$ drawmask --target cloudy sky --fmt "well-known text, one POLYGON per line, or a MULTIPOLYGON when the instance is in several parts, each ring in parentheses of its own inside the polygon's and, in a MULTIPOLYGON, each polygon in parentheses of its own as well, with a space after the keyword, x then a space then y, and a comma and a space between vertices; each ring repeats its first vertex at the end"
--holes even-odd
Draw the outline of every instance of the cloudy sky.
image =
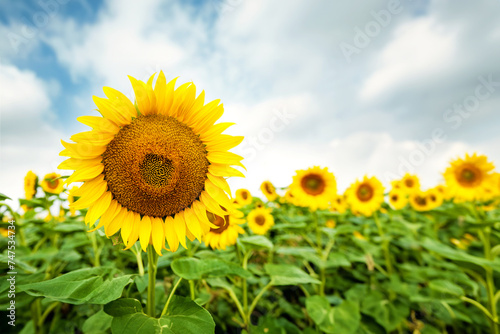
POLYGON ((235 152, 244 156, 248 170, 246 178, 232 180, 233 188, 246 187, 259 196, 258 185, 267 178, 278 186, 288 186, 295 170, 315 165, 326 166, 336 175, 340 191, 363 174, 376 175, 385 183, 407 171, 418 174, 426 187, 439 182, 449 160, 467 152, 485 153, 500 166, 500 0, 304 1, 223 0, 191 1, 46 0, 0 1, 0 191, 14 197, 23 196, 23 177, 29 169, 41 175, 55 170, 60 161, 61 139, 68 140, 72 133, 87 130, 75 120, 81 115, 97 115, 91 96, 103 96, 102 86, 118 88, 132 98, 132 91, 127 74, 145 80, 153 73, 163 69, 168 79, 180 76, 179 82, 192 81, 207 94, 207 100, 220 98, 225 106, 224 121, 237 122, 230 134, 242 134, 247 138, 235 152))

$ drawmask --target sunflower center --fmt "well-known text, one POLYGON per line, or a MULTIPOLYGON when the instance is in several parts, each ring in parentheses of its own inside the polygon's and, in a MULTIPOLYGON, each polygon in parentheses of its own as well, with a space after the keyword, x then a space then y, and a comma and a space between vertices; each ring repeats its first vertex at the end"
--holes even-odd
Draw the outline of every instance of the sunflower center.
POLYGON ((414 185, 414 181, 411 179, 407 179, 405 180, 405 184, 408 188, 412 188, 414 185))
POLYGON ((427 204, 427 199, 425 197, 421 196, 416 196, 415 199, 416 204, 418 204, 420 206, 426 206, 427 204))
POLYGON ((265 217, 262 215, 257 215, 255 218, 255 223, 260 226, 264 225, 266 221, 265 217))
POLYGON ((314 174, 308 174, 302 178, 301 183, 302 188, 307 194, 315 196, 321 194, 324 190, 326 186, 326 184, 324 180, 320 175, 314 174))
POLYGON ((145 215, 157 217, 171 216, 187 208, 198 198, 204 187, 209 164, 205 147, 193 130, 173 117, 162 115, 140 116, 121 129, 109 144, 103 155, 104 173, 110 191, 118 202, 129 210, 145 215))
POLYGON ((436 202, 437 200, 436 196, 434 195, 430 195, 429 198, 431 201, 432 202, 436 202))
POLYGON ((248 193, 245 191, 244 190, 241 194, 241 195, 244 200, 248 199, 248 193))
POLYGON ((370 186, 366 184, 362 184, 358 189, 357 192, 357 196, 360 201, 365 202, 369 201, 373 197, 374 193, 373 188, 370 186))
POLYGON ((393 202, 397 202, 398 200, 398 195, 393 195, 392 194, 391 199, 393 202))
POLYGON ((273 188, 269 183, 265 183, 265 190, 266 190, 268 194, 272 194, 274 193, 274 189, 273 188))
POLYGON ((481 172, 477 167, 473 166, 464 166, 459 172, 458 177, 458 181, 462 186, 467 187, 474 187, 480 184, 482 179, 481 176, 481 172))
POLYGON ((210 221, 210 222, 219 227, 220 228, 214 229, 216 228, 210 228, 210 232, 220 234, 224 231, 229 227, 229 215, 224 216, 224 218, 221 217, 217 215, 215 215, 207 211, 207 215, 210 221))
POLYGON ((49 179, 51 180, 47 180, 47 186, 51 189, 56 189, 59 183, 59 179, 49 179))

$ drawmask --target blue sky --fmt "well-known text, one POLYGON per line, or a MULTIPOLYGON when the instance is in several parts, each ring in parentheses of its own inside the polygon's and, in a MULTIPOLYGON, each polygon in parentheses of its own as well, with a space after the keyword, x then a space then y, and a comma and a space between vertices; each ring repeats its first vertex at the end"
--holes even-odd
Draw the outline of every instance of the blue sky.
POLYGON ((335 173, 341 191, 364 174, 376 175, 386 183, 407 170, 420 176, 427 187, 439 182, 449 160, 466 152, 481 152, 500 165, 500 64, 500 2, 491 0, 427 1, 279 1, 220 0, 198 1, 121 1, 57 0, 11 1, 0 0, 0 154, 0 191, 15 197, 22 196, 22 178, 29 169, 40 175, 53 171, 59 163, 60 139, 67 139, 74 133, 86 130, 75 117, 96 114, 91 95, 103 96, 102 86, 112 86, 133 97, 127 74, 146 80, 152 73, 163 70, 168 78, 180 77, 179 82, 192 81, 212 99, 220 98, 226 107, 223 120, 237 122, 230 133, 246 135, 246 139, 236 152, 246 157, 247 178, 232 181, 233 187, 245 187, 258 194, 259 183, 268 178, 278 186, 288 186, 295 170, 315 165, 325 166, 335 173))

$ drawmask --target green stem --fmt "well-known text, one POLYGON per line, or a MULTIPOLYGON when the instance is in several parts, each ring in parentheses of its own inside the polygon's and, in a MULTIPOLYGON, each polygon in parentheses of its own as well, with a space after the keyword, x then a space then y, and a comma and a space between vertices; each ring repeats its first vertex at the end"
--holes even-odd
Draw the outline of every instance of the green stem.
POLYGON ((475 300, 464 296, 461 296, 460 299, 465 302, 467 302, 475 306, 480 310, 494 323, 495 323, 495 320, 489 311, 481 304, 475 300))
POLYGON ((61 303, 59 302, 54 302, 46 309, 38 320, 38 326, 42 328, 45 320, 52 310, 53 310, 61 303))
POLYGON ((240 302, 232 289, 227 289, 227 293, 228 292, 231 299, 232 299, 236 306, 246 326, 247 324, 247 317, 244 311, 240 302))
POLYGON ((100 265, 100 253, 99 248, 97 244, 97 241, 95 233, 88 233, 90 240, 91 240, 94 254, 94 267, 99 267, 100 265))
POLYGON ((385 234, 380 223, 377 213, 374 213, 374 219, 378 229, 379 235, 381 237, 382 241, 382 247, 384 254, 386 265, 386 269, 389 276, 393 273, 393 269, 391 260, 390 256, 389 243, 385 236, 385 234))
POLYGON ((148 260, 148 270, 149 268, 148 275, 148 287, 147 310, 147 314, 151 317, 155 318, 155 292, 156 278, 157 268, 158 254, 154 250, 152 245, 149 245, 147 250, 148 260))
POLYGON ((182 278, 179 278, 169 295, 169 296, 163 309, 160 317, 166 314, 166 312, 170 303, 171 299, 173 296, 179 285, 182 280, 182 278))
POLYGON ((194 300, 195 298, 195 291, 194 280, 189 280, 190 296, 191 300, 194 300))
POLYGON ((42 334, 44 333, 43 322, 41 319, 42 315, 41 314, 41 300, 42 299, 38 298, 33 301, 31 308, 32 308, 32 316, 33 324, 35 328, 35 333, 38 334, 42 334))
MULTIPOLYGON (((492 317, 491 325, 492 333, 499 334, 499 329, 497 324, 498 320, 496 305, 495 300, 495 294, 496 294, 493 275, 493 270, 489 267, 485 267, 486 277, 486 285, 488 298, 489 310, 492 317)), ((486 259, 491 261, 492 259, 491 253, 490 234, 489 228, 485 228, 484 230, 480 230, 479 234, 483 242, 484 248, 484 255, 486 259)))
MULTIPOLYGON (((248 291, 247 282, 246 278, 242 278, 243 298, 243 309, 245 313, 248 312, 248 291)), ((248 261, 253 252, 249 251, 244 255, 243 260, 242 266, 244 270, 247 270, 248 265, 248 261)))
POLYGON ((135 254, 138 266, 139 275, 142 277, 143 275, 144 277, 144 267, 142 257, 142 252, 139 246, 137 246, 137 242, 131 249, 134 254, 135 254))
POLYGON ((274 282, 271 278, 271 280, 259 293, 254 299, 249 309, 247 319, 247 323, 250 324, 251 322, 251 316, 258 302, 264 294, 274 283, 274 282))

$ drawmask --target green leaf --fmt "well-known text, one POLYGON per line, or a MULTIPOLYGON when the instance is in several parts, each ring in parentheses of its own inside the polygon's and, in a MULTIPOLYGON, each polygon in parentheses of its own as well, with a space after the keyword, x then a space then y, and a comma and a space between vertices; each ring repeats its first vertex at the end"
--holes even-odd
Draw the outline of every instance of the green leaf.
POLYGON ((175 274, 187 280, 198 279, 205 277, 224 277, 228 275, 235 275, 247 278, 251 276, 250 272, 233 263, 216 258, 199 260, 195 258, 180 258, 172 261, 171 267, 175 274))
POLYGON ((396 329, 398 325, 406 319, 410 312, 408 306, 403 304, 397 300, 391 302, 379 291, 372 291, 362 300, 362 312, 370 316, 379 324, 385 328, 388 333, 396 329))
POLYGON ((132 298, 123 298, 112 301, 104 306, 104 312, 109 315, 113 317, 117 317, 126 315, 136 313, 142 312, 143 309, 140 301, 136 299, 132 298))
POLYGON ((292 265, 282 264, 266 264, 265 267, 266 272, 270 275, 273 282, 273 285, 277 286, 281 285, 285 285, 312 284, 320 284, 320 281, 312 277, 300 269, 292 265))
POLYGON ((248 246, 251 248, 258 249, 264 248, 267 249, 272 249, 273 247, 273 243, 267 238, 263 236, 257 235, 253 236, 249 236, 240 238, 239 241, 248 246))
POLYGON ((50 280, 22 285, 19 286, 19 291, 24 291, 33 296, 42 296, 61 302, 78 305, 87 303, 92 304, 106 304, 120 297, 125 286, 132 281, 129 275, 113 278, 112 276, 118 272, 115 268, 107 267, 101 267, 97 268, 91 268, 79 269, 50 280))
POLYGON ((60 223, 53 228, 53 231, 67 233, 78 231, 84 231, 85 229, 85 225, 84 227, 83 223, 60 223))
POLYGON ((102 310, 93 315, 89 318, 83 323, 82 330, 84 334, 106 334, 111 325, 112 321, 112 317, 107 314, 102 310))
POLYGON ((348 301, 343 301, 340 305, 330 308, 327 315, 324 320, 319 327, 323 332, 331 334, 348 334, 356 332, 360 324, 361 316, 359 310, 359 306, 356 302, 348 301))
POLYGON ((306 299, 306 309, 309 315, 314 322, 319 326, 324 320, 328 314, 331 307, 329 301, 325 297, 316 295, 317 296, 311 296, 306 299))
POLYGON ((429 287, 433 290, 448 294, 454 295, 457 296, 461 296, 465 295, 463 288, 451 282, 444 280, 437 280, 439 279, 429 282, 429 287))
POLYGON ((139 333, 158 334, 189 334, 214 333, 215 329, 215 324, 209 312, 194 302, 187 298, 176 296, 174 294, 165 315, 160 318, 151 318, 142 312, 128 314, 113 318, 111 327, 113 334, 135 334, 139 333))
POLYGON ((7 200, 5 199, 11 200, 11 198, 7 196, 2 193, 0 193, 0 201, 2 201, 7 200))

